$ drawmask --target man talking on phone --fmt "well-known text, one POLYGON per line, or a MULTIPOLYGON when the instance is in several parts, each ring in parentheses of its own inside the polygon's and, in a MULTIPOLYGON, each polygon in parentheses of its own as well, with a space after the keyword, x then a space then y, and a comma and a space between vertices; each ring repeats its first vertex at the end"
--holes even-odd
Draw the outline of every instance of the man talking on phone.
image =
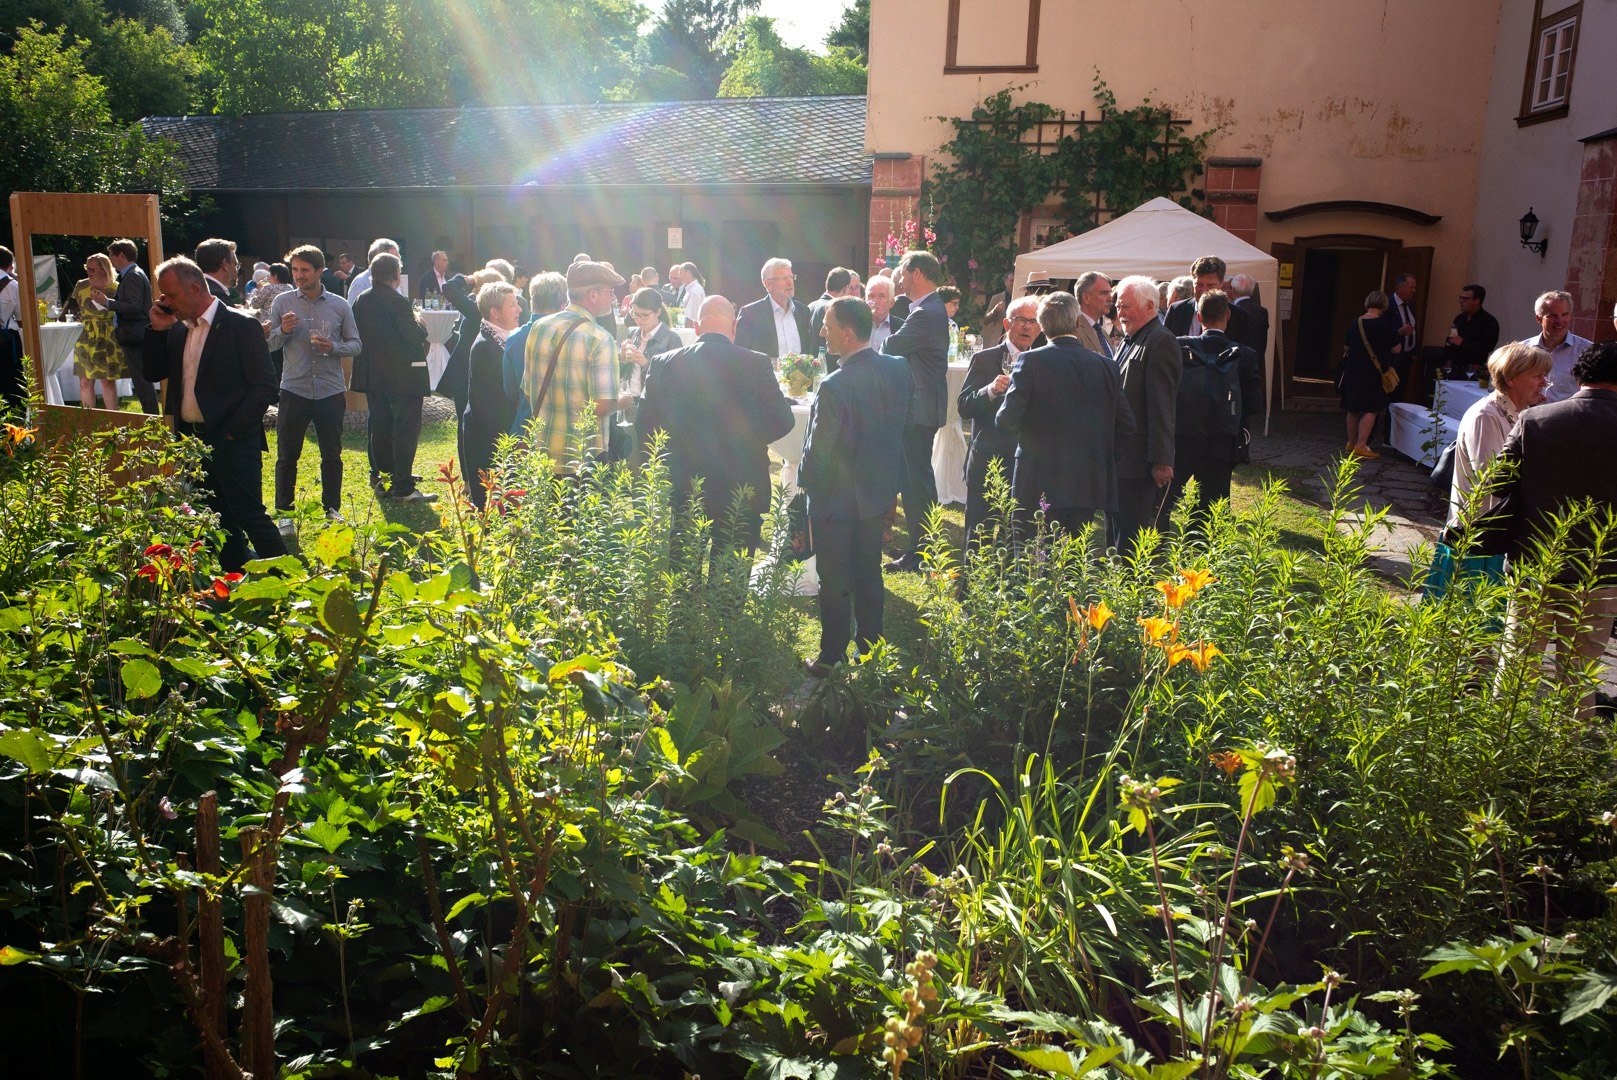
POLYGON ((282 537, 266 512, 262 492, 262 455, 267 449, 262 418, 277 395, 276 380, 261 324, 226 307, 211 294, 201 269, 184 256, 168 260, 157 269, 158 298, 150 310, 141 363, 147 380, 165 383, 165 414, 175 418, 176 434, 198 438, 210 448, 203 475, 210 508, 218 515, 226 539, 219 553, 222 568, 229 573, 243 570, 250 543, 260 559, 287 554, 282 537))

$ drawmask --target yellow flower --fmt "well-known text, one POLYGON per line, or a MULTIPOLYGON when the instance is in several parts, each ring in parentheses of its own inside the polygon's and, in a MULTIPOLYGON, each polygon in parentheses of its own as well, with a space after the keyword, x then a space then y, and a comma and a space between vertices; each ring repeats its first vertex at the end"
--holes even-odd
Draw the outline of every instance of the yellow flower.
POLYGON ((1154 586, 1163 593, 1167 609, 1178 609, 1194 595, 1195 590, 1186 585, 1165 581, 1159 581, 1154 586))
POLYGON ((22 443, 28 441, 37 433, 37 429, 6 422, 4 426, 7 435, 14 444, 22 443))
POLYGON ((1108 621, 1112 618, 1114 613, 1104 601, 1100 601, 1087 606, 1084 612, 1084 617, 1090 627, 1098 633, 1102 630, 1108 621))
MULTIPOLYGON (((1223 654, 1216 646, 1209 642, 1199 642, 1194 646, 1186 648, 1184 658, 1189 659, 1198 672, 1205 672, 1212 659, 1223 654)), ((1170 658, 1170 666, 1172 666, 1172 658, 1170 658)))
POLYGON ((1068 599, 1069 607, 1069 618, 1072 623, 1077 624, 1081 621, 1079 610, 1074 597, 1069 595, 1068 599))
POLYGON ((1193 595, 1217 580, 1208 570, 1202 569, 1180 570, 1179 575, 1184 585, 1190 589, 1190 594, 1193 595))
MULTIPOLYGON (((1146 617, 1137 620, 1144 629, 1146 642, 1150 644, 1160 643, 1165 636, 1172 635, 1176 637, 1178 627, 1176 622, 1160 617, 1146 617)), ((1169 641, 1174 639, 1170 636, 1169 641)))
POLYGON ((1174 643, 1167 648, 1168 667, 1171 669, 1191 655, 1191 648, 1181 643, 1174 643))

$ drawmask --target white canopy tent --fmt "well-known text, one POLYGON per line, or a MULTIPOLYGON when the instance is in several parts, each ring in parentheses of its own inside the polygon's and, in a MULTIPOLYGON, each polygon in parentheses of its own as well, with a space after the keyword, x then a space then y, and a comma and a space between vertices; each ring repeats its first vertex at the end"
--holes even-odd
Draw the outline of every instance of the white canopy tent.
POLYGON ((1265 364, 1266 427, 1272 400, 1279 331, 1276 309, 1278 263, 1275 258, 1246 243, 1209 220, 1161 196, 1086 233, 1039 250, 1019 255, 1015 262, 1015 281, 1022 283, 1032 276, 1071 280, 1090 270, 1104 272, 1114 280, 1139 273, 1161 281, 1187 274, 1192 263, 1201 256, 1214 255, 1226 261, 1228 276, 1245 273, 1258 283, 1260 296, 1271 313, 1271 332, 1265 364))

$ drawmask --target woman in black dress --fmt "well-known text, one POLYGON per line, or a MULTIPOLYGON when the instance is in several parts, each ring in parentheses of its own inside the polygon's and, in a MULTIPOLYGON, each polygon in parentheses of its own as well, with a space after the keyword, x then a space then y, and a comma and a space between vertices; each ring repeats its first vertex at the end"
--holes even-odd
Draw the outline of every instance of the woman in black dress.
POLYGON ((503 358, 505 340, 521 321, 521 309, 515 287, 501 280, 482 285, 476 299, 481 328, 469 350, 467 399, 459 435, 461 468, 470 501, 480 510, 485 506, 486 494, 480 473, 493 467, 498 437, 511 429, 518 403, 504 393, 503 358))
POLYGON ((1365 300, 1366 311, 1347 330, 1343 359, 1338 374, 1338 388, 1346 415, 1347 453, 1366 459, 1379 458, 1379 454, 1369 448, 1368 440, 1377 416, 1387 408, 1389 399, 1382 383, 1382 370, 1392 370, 1393 357, 1402 347, 1392 329, 1381 318, 1389 303, 1386 293, 1377 290, 1370 293, 1365 300))

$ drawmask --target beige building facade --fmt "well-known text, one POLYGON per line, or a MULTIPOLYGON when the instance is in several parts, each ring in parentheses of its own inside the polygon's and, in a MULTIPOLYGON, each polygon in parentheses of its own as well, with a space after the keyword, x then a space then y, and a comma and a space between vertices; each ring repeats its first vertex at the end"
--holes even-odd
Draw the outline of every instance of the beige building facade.
POLYGON ((1611 315, 1617 300, 1617 62, 1617 7, 1605 0, 1505 0, 1500 15, 1473 232, 1473 276, 1489 290, 1488 303, 1507 338, 1522 338, 1538 333, 1532 310, 1533 299, 1545 290, 1566 288, 1574 295, 1572 332, 1595 341, 1616 338, 1611 315), (1534 242, 1545 244, 1541 253, 1523 247, 1518 223, 1530 210, 1539 223, 1534 242))
MULTIPOLYGON (((1368 293, 1406 270, 1418 276, 1422 341, 1440 344, 1459 287, 1472 271, 1479 175, 1499 16, 1500 0, 1432 0, 1386 5, 1332 1, 1230 0, 1211 6, 1176 4, 1103 5, 1082 0, 875 0, 872 17, 867 146, 875 158, 870 231, 874 250, 894 214, 910 207, 951 130, 948 123, 1000 89, 1076 114, 1094 110, 1093 85, 1098 74, 1125 108, 1149 100, 1190 122, 1190 131, 1212 130, 1206 172, 1196 189, 1220 225, 1281 259, 1280 295, 1263 298, 1281 332, 1278 398, 1293 407, 1335 402, 1329 374, 1341 352, 1344 330, 1368 293)), ((1034 233, 1024 222, 1024 248, 1034 233)), ((1129 268, 1096 267, 1120 275, 1129 268)))

